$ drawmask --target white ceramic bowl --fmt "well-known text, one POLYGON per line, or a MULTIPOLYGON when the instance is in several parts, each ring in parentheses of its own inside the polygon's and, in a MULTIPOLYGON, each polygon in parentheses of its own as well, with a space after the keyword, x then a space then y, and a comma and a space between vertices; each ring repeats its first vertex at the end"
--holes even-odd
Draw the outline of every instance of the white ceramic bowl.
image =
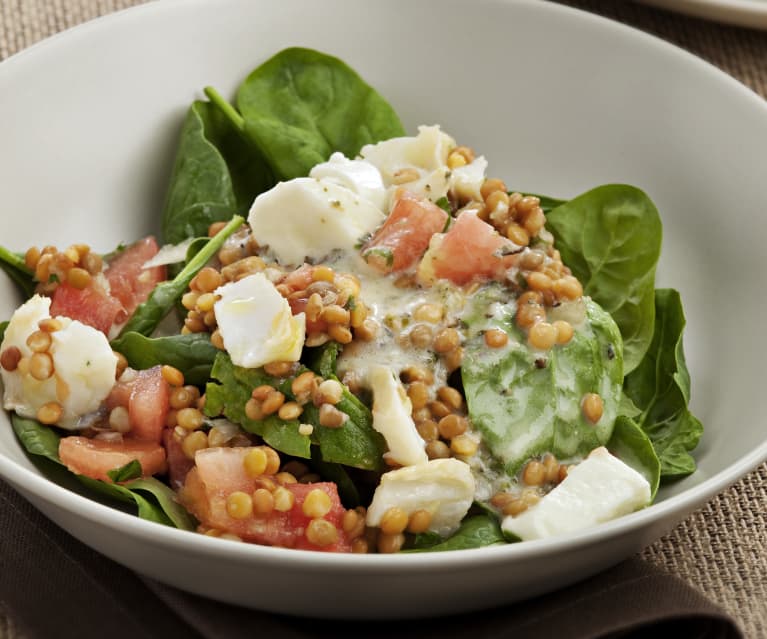
MULTIPOLYGON (((290 614, 355 617, 409 617, 477 609, 549 591, 613 565, 652 541, 767 457, 767 402, 761 372, 767 353, 763 336, 765 213, 764 179, 767 174, 767 106, 761 99, 711 66, 663 42, 620 25, 558 5, 534 1, 348 2, 341 1, 167 0, 109 16, 50 39, 0 64, 0 184, 3 243, 21 251, 32 244, 87 241, 102 251, 155 230, 182 115, 204 85, 214 84, 226 95, 261 61, 286 45, 310 46, 343 57, 391 101, 411 131, 420 123, 436 123, 489 158, 492 173, 518 188, 566 197, 606 182, 628 182, 647 190, 661 211, 666 230, 658 283, 680 289, 688 316, 686 347, 693 383, 693 408, 707 428, 696 454, 700 468, 694 475, 661 491, 659 501, 650 508, 580 534, 544 541, 448 553, 395 556, 337 556, 240 544, 162 527, 90 501, 42 477, 20 448, 4 416, 0 417, 0 473, 42 511, 81 540, 125 565, 169 584, 226 601, 290 614), (253 575, 271 588, 251 588, 253 575)), ((0 317, 8 317, 18 300, 8 280, 0 279, 0 317)))

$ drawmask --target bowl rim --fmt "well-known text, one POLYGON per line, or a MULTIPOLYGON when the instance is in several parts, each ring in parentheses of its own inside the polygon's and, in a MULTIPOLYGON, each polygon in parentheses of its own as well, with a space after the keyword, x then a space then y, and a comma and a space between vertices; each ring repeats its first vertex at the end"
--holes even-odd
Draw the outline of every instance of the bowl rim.
MULTIPOLYGON (((696 509, 767 460, 767 440, 702 482, 635 512, 581 531, 539 540, 439 553, 408 553, 385 555, 370 554, 361 559, 356 555, 281 548, 217 539, 151 522, 80 495, 25 467, 0 450, 0 478, 6 479, 24 496, 28 493, 76 516, 128 533, 138 539, 151 541, 176 548, 180 545, 190 552, 232 560, 284 565, 286 560, 319 569, 342 571, 370 568, 383 573, 401 573, 404 569, 435 568, 449 570, 465 564, 486 565, 500 560, 529 559, 575 550, 670 520, 676 525, 683 514, 696 509)), ((753 90, 711 63, 671 43, 637 28, 582 9, 541 0, 476 0, 487 5, 535 7, 539 11, 566 14, 600 28, 612 30, 645 46, 657 48, 666 55, 673 55, 739 95, 737 99, 748 100, 767 117, 767 102, 753 90)), ((165 0, 128 7, 74 26, 35 43, 0 62, 0 78, 25 60, 97 29, 145 13, 171 12, 184 5, 185 10, 206 0, 165 0)), ((235 4, 243 0, 224 0, 235 4)), ((432 0, 417 0, 426 4, 432 0)))

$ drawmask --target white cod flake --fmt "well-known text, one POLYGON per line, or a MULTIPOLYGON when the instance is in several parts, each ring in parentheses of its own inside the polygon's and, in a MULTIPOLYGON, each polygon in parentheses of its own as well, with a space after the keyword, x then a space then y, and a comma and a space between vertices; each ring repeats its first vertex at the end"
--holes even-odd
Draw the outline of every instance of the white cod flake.
POLYGON ((523 540, 540 539, 577 531, 617 518, 643 507, 649 503, 651 498, 650 485, 641 474, 608 452, 606 448, 600 447, 590 453, 588 457, 570 470, 565 479, 535 505, 515 517, 507 516, 502 523, 503 530, 512 534, 523 540))
POLYGON ((429 530, 443 537, 447 537, 456 530, 472 504, 475 491, 475 482, 469 465, 455 458, 431 460, 427 462, 390 471, 383 474, 367 512, 366 521, 369 526, 379 526, 384 513, 391 507, 399 507, 409 515, 418 510, 426 510, 432 514, 429 530))
POLYGON ((383 210, 386 198, 386 191, 381 174, 375 166, 364 160, 347 158, 340 152, 333 152, 328 161, 314 166, 310 172, 310 177, 318 179, 326 183, 331 182, 346 188, 369 201, 379 209, 383 210))
POLYGON ((247 368, 256 368, 275 361, 298 361, 302 350, 305 336, 305 317, 303 313, 293 316, 289 305, 272 283, 261 273, 255 273, 236 282, 226 284, 216 289, 215 294, 220 297, 214 305, 214 311, 225 348, 235 365, 247 368))
POLYGON ((256 198, 249 212, 248 221, 254 236, 259 244, 268 246, 275 258, 283 265, 300 265, 305 259, 318 260, 327 256, 334 250, 352 253, 361 237, 374 231, 385 219, 384 213, 369 200, 329 179, 319 179, 307 177, 282 182, 256 198))
MULTIPOLYGON (((4 388, 3 404, 5 409, 14 410, 23 417, 35 418, 39 408, 50 402, 56 402, 62 406, 62 415, 57 425, 66 429, 77 429, 80 417, 96 411, 112 389, 115 382, 117 359, 103 333, 78 321, 63 317, 56 317, 63 327, 51 334, 51 345, 48 352, 53 362, 54 375, 45 380, 37 380, 31 374, 22 372, 25 367, 21 366, 12 372, 0 367, 4 388)), ((13 346, 19 349, 23 358, 29 358, 34 354, 26 343, 27 337, 39 329, 38 325, 41 320, 50 318, 50 298, 35 295, 13 313, 0 348, 0 353, 13 346)))
POLYGON ((462 198, 482 202, 484 198, 482 196, 480 190, 485 179, 485 175, 488 163, 484 156, 481 156, 476 158, 469 164, 453 169, 449 181, 449 186, 451 191, 462 198))
POLYGON ((403 184, 404 188, 420 196, 436 201, 447 194, 451 172, 447 166, 447 158, 451 149, 455 147, 454 139, 442 131, 436 126, 419 126, 417 136, 392 138, 378 143, 364 146, 361 150, 359 156, 379 169, 386 186, 390 188, 390 193, 398 187, 394 182, 397 175, 404 170, 415 170, 418 174, 417 180, 403 184))
POLYGON ((373 428, 382 434, 388 447, 387 457, 403 466, 425 463, 428 459, 425 449, 425 442, 419 435, 411 415, 412 405, 402 385, 388 366, 372 366, 367 377, 373 396, 373 428))

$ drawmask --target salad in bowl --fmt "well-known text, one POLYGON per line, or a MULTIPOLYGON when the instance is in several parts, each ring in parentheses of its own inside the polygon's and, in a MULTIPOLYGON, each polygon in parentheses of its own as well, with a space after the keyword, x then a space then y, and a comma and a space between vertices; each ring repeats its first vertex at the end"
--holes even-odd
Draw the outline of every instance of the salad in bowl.
POLYGON ((254 70, 239 88, 235 107, 212 88, 186 112, 162 220, 162 238, 144 237, 102 255, 87 243, 0 250, 2 266, 24 293, 25 301, 2 326, 0 349, 3 404, 26 451, 63 467, 96 493, 132 504, 139 518, 246 543, 329 552, 388 553, 463 549, 559 536, 600 524, 651 504, 660 483, 691 474, 702 425, 688 410, 690 385, 682 345, 684 317, 678 292, 654 287, 662 230, 656 207, 639 188, 618 184, 602 185, 568 201, 532 194, 489 170, 491 160, 433 123, 408 136, 393 108, 342 61, 310 49, 285 49, 254 70))

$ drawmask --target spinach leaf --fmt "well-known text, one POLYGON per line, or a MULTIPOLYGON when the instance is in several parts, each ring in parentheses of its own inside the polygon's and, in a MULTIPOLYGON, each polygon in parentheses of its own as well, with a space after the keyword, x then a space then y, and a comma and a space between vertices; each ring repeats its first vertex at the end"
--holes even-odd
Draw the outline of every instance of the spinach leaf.
POLYGON ((36 284, 33 271, 28 268, 23 257, 1 246, 0 247, 0 269, 4 270, 10 278, 17 286, 26 299, 34 295, 36 284))
POLYGON ((220 352, 216 357, 211 373, 212 381, 208 382, 206 389, 205 414, 212 417, 224 415, 231 421, 241 425, 246 431, 261 436, 265 442, 277 450, 286 454, 303 458, 311 458, 310 437, 299 433, 300 422, 296 420, 282 420, 275 413, 261 420, 252 420, 245 414, 245 405, 250 398, 253 389, 262 385, 270 385, 289 395, 289 382, 269 375, 262 368, 248 369, 234 365, 226 353, 220 352))
MULTIPOLYGON (((385 450, 382 438, 372 427, 372 416, 367 408, 346 389, 337 408, 350 416, 342 428, 332 429, 321 426, 317 407, 310 403, 305 405, 300 420, 282 420, 276 415, 271 415, 261 420, 250 420, 245 413, 245 404, 250 399, 252 390, 257 386, 269 385, 281 391, 289 401, 295 399, 291 389, 292 378, 280 379, 267 374, 262 368, 248 369, 234 365, 226 353, 218 353, 211 374, 213 380, 207 384, 205 410, 208 416, 225 415, 229 420, 241 425, 247 431, 259 435, 271 446, 284 453, 303 458, 311 458, 311 444, 319 445, 321 459, 326 462, 338 463, 367 470, 379 470, 382 466, 382 455, 385 450), (308 423, 315 427, 311 436, 302 435, 298 431, 300 423, 308 423)), ((302 368, 295 374, 300 374, 308 369, 302 368)))
MULTIPOLYGON (((195 526, 194 520, 176 501, 172 490, 154 478, 138 478, 123 484, 108 483, 71 472, 83 485, 98 493, 125 503, 135 503, 138 516, 151 521, 192 531, 195 526), (137 491, 149 492, 151 496, 147 498, 137 491)), ((60 437, 52 428, 45 426, 35 420, 24 418, 12 413, 11 420, 12 426, 19 440, 29 454, 44 457, 64 468, 58 453, 60 437)), ((108 475, 115 481, 124 481, 136 476, 137 467, 140 475, 140 464, 135 460, 122 467, 111 471, 108 475)))
POLYGON ((0 322, 0 343, 4 339, 4 335, 7 328, 9 324, 9 321, 2 321, 4 322, 0 322))
POLYGON ((280 52, 254 70, 241 85, 237 95, 237 106, 244 119, 245 132, 265 156, 277 179, 284 180, 307 175, 313 166, 328 159, 332 152, 341 151, 348 157, 355 157, 363 145, 406 134, 400 120, 390 105, 352 69, 339 59, 310 49, 290 48, 280 52))
POLYGON ((304 354, 302 358, 306 366, 314 372, 324 378, 328 378, 334 376, 336 372, 336 362, 342 346, 337 342, 330 341, 321 346, 304 349, 304 354))
POLYGON ((200 386, 205 384, 210 377, 210 372, 216 356, 220 351, 210 343, 210 336, 206 333, 193 333, 150 338, 135 332, 128 332, 110 343, 112 348, 125 356, 130 366, 138 370, 147 369, 159 364, 168 364, 180 370, 184 375, 185 383, 200 386))
POLYGON ((655 305, 656 321, 652 343, 645 357, 637 368, 626 377, 624 384, 625 392, 642 411, 636 422, 650 439, 660 460, 662 479, 678 478, 689 474, 695 470, 695 459, 688 453, 696 447, 703 431, 702 423, 688 410, 690 394, 690 381, 683 349, 683 330, 686 322, 679 293, 672 289, 658 289, 655 293, 655 305))
POLYGON ((125 503, 134 503, 137 509, 137 514, 140 518, 144 519, 168 526, 174 526, 173 522, 169 518, 158 504, 138 493, 132 491, 125 485, 110 483, 98 480, 82 475, 76 475, 77 479, 84 485, 93 491, 125 503))
POLYGON ((604 185, 589 191, 551 210, 547 216, 546 225, 554 236, 563 261, 583 284, 585 294, 589 295, 611 315, 620 329, 624 345, 624 369, 627 374, 637 367, 652 341, 654 322, 654 283, 656 266, 661 250, 662 228, 657 209, 645 193, 634 187, 623 185, 604 185))
POLYGON ((174 279, 158 284, 154 289, 147 300, 138 306, 136 310, 121 331, 120 338, 130 332, 135 332, 145 335, 151 335, 161 321, 170 311, 186 290, 194 276, 214 257, 225 241, 244 221, 241 216, 234 216, 231 221, 199 250, 174 279))
POLYGON ((177 500, 175 493, 170 487, 153 477, 146 477, 133 480, 124 485, 134 496, 141 492, 150 494, 156 502, 164 516, 168 518, 174 527, 185 530, 194 530, 197 524, 195 519, 190 514, 177 500))
POLYGON ((621 341, 618 328, 607 313, 594 301, 586 300, 586 320, 567 344, 558 346, 543 354, 530 348, 523 333, 516 327, 513 316, 516 309, 513 303, 504 303, 500 289, 488 289, 486 294, 475 297, 475 309, 486 309, 494 291, 500 296, 494 307, 499 310, 489 319, 479 312, 465 318, 471 332, 466 344, 461 374, 470 417, 493 456, 503 464, 507 473, 513 476, 525 461, 534 456, 550 451, 561 459, 585 454, 609 440, 620 402, 623 378, 621 341), (587 421, 582 414, 581 403, 583 396, 591 391, 601 395, 604 406, 603 414, 596 426, 587 421), (486 349, 482 332, 491 327, 501 327, 509 336, 508 345, 502 349, 486 349))
POLYGON ((441 540, 438 536, 428 534, 416 535, 413 543, 413 547, 402 552, 430 552, 469 549, 506 543, 498 520, 494 515, 482 514, 467 518, 462 522, 460 527, 455 533, 445 540, 441 540))
POLYGON ((208 228, 213 222, 229 220, 235 213, 244 214, 257 194, 270 188, 274 183, 269 167, 256 147, 244 139, 242 134, 220 110, 210 102, 195 101, 188 110, 182 130, 162 219, 162 231, 165 242, 175 244, 189 238, 207 235, 208 228))
POLYGON ((607 445, 608 450, 614 455, 643 475, 650 485, 651 489, 651 501, 655 496, 659 485, 661 470, 660 462, 651 441, 638 425, 631 419, 621 414, 616 420, 612 435, 607 445))
POLYGON ((356 484, 343 465, 324 461, 321 457, 319 447, 315 446, 311 450, 312 455, 310 465, 313 470, 322 477, 324 481, 329 481, 336 484, 340 499, 346 508, 355 508, 363 503, 362 502, 358 488, 356 484))
POLYGON ((119 483, 124 482, 141 477, 142 469, 140 462, 136 458, 119 468, 113 469, 107 472, 107 476, 115 483, 119 483))
POLYGON ((44 457, 58 464, 62 464, 58 454, 60 438, 58 434, 51 428, 43 425, 39 422, 33 419, 25 418, 13 413, 11 416, 12 427, 17 437, 28 453, 35 455, 44 457))

